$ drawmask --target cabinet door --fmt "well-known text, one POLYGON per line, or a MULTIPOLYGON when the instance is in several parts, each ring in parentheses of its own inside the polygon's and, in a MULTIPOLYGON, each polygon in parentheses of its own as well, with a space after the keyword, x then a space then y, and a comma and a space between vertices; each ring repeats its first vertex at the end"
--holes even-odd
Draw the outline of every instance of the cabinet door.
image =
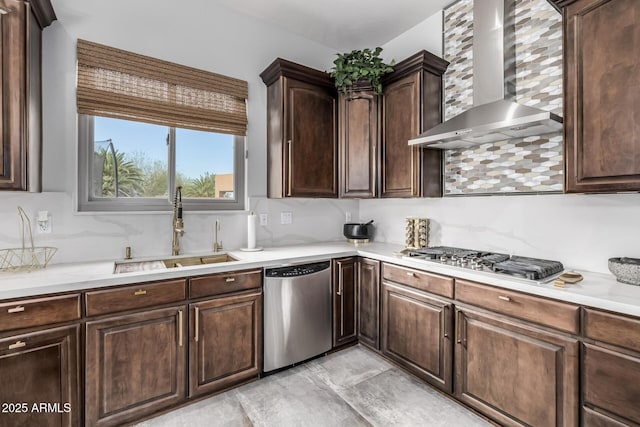
POLYGON ((455 394, 458 399, 506 426, 578 426, 578 343, 575 339, 541 330, 527 324, 478 313, 465 308, 456 312, 456 335, 455 394))
POLYGON ((79 396, 79 326, 75 326, 44 330, 7 338, 0 340, 0 376, 2 383, 0 390, 0 402, 3 406, 0 415, 0 427, 35 426, 51 427, 80 425, 82 406, 79 396), (4 406, 4 405, 24 404, 20 406, 4 406))
POLYGON ((451 338, 452 316, 452 306, 444 301, 430 297, 428 294, 406 287, 382 281, 382 352, 416 375, 446 392, 452 392, 452 343, 451 338))
POLYGON ((26 190, 26 177, 27 133, 25 117, 27 110, 27 68, 26 30, 29 17, 28 7, 24 1, 6 0, 6 6, 10 9, 10 13, 0 15, 0 37, 1 41, 0 56, 0 114, 0 190, 26 190))
POLYGON ((284 179, 286 190, 284 195, 294 197, 337 197, 337 122, 336 97, 333 92, 325 88, 302 82, 289 78, 285 78, 285 152, 286 160, 284 165, 286 173, 284 179))
POLYGON ((415 197, 420 195, 420 148, 408 146, 408 140, 418 135, 421 127, 420 114, 421 110, 420 95, 421 73, 417 72, 385 86, 383 100, 383 131, 381 168, 381 197, 415 197))
POLYGON ((339 95, 339 135, 340 157, 340 198, 371 198, 376 197, 377 187, 377 175, 379 124, 379 98, 372 89, 367 91, 361 90, 339 95))
POLYGON ((262 291, 244 295, 225 297, 193 304, 190 305, 191 320, 190 325, 190 376, 189 395, 193 396, 223 389, 258 375, 262 367, 262 291))
POLYGON ((380 284, 380 262, 376 260, 361 258, 358 262, 357 282, 358 286, 357 294, 358 298, 358 340, 362 343, 377 350, 380 350, 379 333, 379 306, 380 284))
POLYGON ((334 347, 349 343, 357 339, 357 325, 356 321, 357 309, 356 280, 357 280, 356 257, 351 257, 333 260, 333 323, 334 327, 333 340, 334 347))
POLYGON ((117 317, 86 323, 86 359, 85 376, 86 424, 93 426, 119 425, 145 416, 183 400, 186 395, 186 307, 173 307, 117 317))
POLYGON ((565 192, 591 192, 640 190, 640 3, 636 0, 578 0, 566 7, 564 20, 565 94, 564 134, 566 171, 565 180, 565 192))
POLYGON ((585 343, 582 347, 582 358, 583 362, 582 377, 583 399, 583 417, 585 425, 601 425, 605 426, 628 425, 640 425, 640 354, 632 352, 624 353, 585 343))

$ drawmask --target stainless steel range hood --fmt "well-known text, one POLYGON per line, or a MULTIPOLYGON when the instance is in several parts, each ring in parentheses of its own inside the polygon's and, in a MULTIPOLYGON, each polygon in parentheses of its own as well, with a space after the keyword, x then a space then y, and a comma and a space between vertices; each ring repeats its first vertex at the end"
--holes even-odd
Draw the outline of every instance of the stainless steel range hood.
POLYGON ((515 95, 515 51, 514 4, 513 0, 478 0, 474 8, 474 21, 473 58, 474 64, 473 85, 474 107, 437 126, 430 129, 409 141, 409 145, 447 149, 464 148, 486 143, 530 136, 536 136, 558 131, 562 129, 562 118, 550 112, 513 102, 515 95))

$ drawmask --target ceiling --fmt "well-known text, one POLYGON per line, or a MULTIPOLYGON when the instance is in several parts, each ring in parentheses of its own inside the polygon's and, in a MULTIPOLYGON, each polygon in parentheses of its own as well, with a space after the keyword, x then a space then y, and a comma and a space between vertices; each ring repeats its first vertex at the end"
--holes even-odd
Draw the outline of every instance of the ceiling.
POLYGON ((342 52, 369 47, 381 46, 426 19, 452 2, 452 0, 283 0, 214 0, 215 2, 235 11, 269 22, 288 31, 342 52))

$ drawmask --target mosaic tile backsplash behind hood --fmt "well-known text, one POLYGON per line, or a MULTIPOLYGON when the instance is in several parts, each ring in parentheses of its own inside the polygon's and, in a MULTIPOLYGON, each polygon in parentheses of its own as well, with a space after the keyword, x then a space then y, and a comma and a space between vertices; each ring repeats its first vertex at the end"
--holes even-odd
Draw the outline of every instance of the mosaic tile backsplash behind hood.
MULTIPOLYGON (((561 192, 563 187, 563 143, 562 132, 540 136, 516 139, 482 145, 470 148, 445 151, 445 195, 525 193, 540 192, 561 192)), ((515 0, 516 102, 540 108, 562 116, 562 16, 545 0, 515 0)), ((444 103, 445 121, 473 106, 473 12, 474 0, 461 0, 444 9, 444 57, 451 63, 444 77, 444 103)))

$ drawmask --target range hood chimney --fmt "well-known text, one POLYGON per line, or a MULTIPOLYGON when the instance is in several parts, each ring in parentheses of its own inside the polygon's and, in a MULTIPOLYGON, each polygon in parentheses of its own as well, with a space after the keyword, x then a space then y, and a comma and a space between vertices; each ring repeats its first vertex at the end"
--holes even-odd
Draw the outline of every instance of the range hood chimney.
POLYGON ((514 0, 476 0, 473 11, 474 16, 473 25, 473 88, 474 106, 468 110, 443 123, 432 128, 410 140, 409 145, 448 149, 465 148, 482 144, 530 136, 536 136, 558 131, 562 129, 562 118, 553 113, 513 102, 515 95, 515 6, 514 0))

